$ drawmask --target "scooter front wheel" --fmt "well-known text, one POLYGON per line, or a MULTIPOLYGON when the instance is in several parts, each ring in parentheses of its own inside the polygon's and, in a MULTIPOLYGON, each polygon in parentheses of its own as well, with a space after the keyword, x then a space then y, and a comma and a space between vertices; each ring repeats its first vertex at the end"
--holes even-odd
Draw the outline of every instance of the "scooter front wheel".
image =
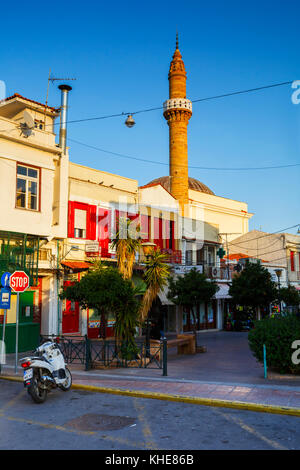
POLYGON ((64 391, 68 391, 71 387, 72 385, 72 376, 70 371, 66 366, 65 371, 66 375, 66 379, 65 379, 64 383, 59 385, 60 389, 64 391))
POLYGON ((36 369, 34 373, 31 384, 27 389, 28 393, 31 397, 35 403, 42 403, 46 400, 47 396, 47 390, 46 388, 42 388, 39 373, 36 369))

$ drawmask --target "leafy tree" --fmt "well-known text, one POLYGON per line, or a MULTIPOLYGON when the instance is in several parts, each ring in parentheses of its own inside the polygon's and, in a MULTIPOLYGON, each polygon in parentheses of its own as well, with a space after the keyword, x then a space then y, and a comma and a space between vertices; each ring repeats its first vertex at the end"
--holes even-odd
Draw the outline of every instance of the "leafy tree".
POLYGON ((168 297, 174 304, 183 306, 188 311, 192 314, 194 320, 193 322, 194 332, 197 344, 196 328, 197 314, 199 312, 201 303, 209 302, 218 290, 218 287, 215 281, 208 279, 205 274, 200 273, 196 268, 194 268, 184 274, 184 275, 169 279, 169 290, 168 297))
POLYGON ((245 267, 240 274, 234 277, 232 281, 232 284, 229 289, 229 295, 231 295, 235 303, 243 306, 247 306, 251 307, 257 311, 257 318, 259 315, 260 307, 268 305, 277 298, 277 286, 272 280, 271 275, 268 270, 259 263, 251 263, 247 260, 245 267))
POLYGON ((300 298, 299 291, 293 286, 290 285, 287 287, 280 288, 279 293, 279 300, 284 302, 287 306, 299 306, 300 302, 300 298))
POLYGON ((105 329, 108 313, 114 312, 116 320, 115 330, 118 338, 129 343, 133 344, 135 328, 138 324, 138 314, 140 303, 135 294, 135 290, 131 281, 123 278, 119 271, 113 268, 102 267, 98 265, 94 270, 90 271, 79 281, 63 290, 61 294, 61 298, 66 298, 72 301, 78 302, 83 309, 92 308, 97 309, 100 314, 102 327, 101 336, 105 339, 105 329))

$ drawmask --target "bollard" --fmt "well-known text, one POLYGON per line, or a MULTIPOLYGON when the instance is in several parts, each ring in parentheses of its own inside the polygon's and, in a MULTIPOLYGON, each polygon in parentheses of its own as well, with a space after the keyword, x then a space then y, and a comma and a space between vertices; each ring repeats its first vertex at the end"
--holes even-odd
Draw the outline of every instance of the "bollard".
POLYGON ((264 343, 263 348, 263 354, 264 370, 264 378, 267 379, 267 367, 266 352, 266 347, 264 343))
POLYGON ((167 339, 165 336, 162 340, 162 346, 163 352, 162 350, 163 358, 163 376, 167 376, 167 339))
POLYGON ((85 337, 85 370, 87 371, 91 368, 90 359, 90 341, 86 334, 85 337))

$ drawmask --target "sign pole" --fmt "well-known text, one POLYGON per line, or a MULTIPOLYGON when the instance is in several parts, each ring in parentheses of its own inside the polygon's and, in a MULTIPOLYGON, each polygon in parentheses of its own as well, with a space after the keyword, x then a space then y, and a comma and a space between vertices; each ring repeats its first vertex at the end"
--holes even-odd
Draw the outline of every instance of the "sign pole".
POLYGON ((18 358, 18 342, 19 324, 19 291, 17 294, 16 317, 16 337, 15 356, 15 374, 17 374, 18 358))
POLYGON ((2 350, 0 352, 0 372, 1 374, 2 366, 2 359, 4 358, 5 348, 5 329, 6 323, 7 309, 4 309, 4 316, 2 332, 2 341, 1 346, 2 350))
POLYGON ((18 357, 19 323, 19 317, 20 293, 24 292, 25 290, 29 288, 29 284, 30 280, 28 275, 23 271, 16 271, 9 277, 9 283, 10 287, 13 291, 17 293, 16 317, 16 333, 15 356, 15 373, 17 374, 18 361, 18 357))
POLYGON ((3 325, 2 338, 3 344, 5 341, 5 333, 6 321, 7 313, 7 309, 5 309, 4 312, 4 318, 3 325))
MULTIPOLYGON (((5 340, 5 329, 6 323, 7 309, 5 309, 4 312, 3 324, 2 331, 2 348, 4 348, 5 340)), ((0 363, 0 373, 1 371, 1 361, 0 363)), ((4 353, 4 351, 1 352, 4 353)), ((0 356, 3 357, 3 355, 0 356)))

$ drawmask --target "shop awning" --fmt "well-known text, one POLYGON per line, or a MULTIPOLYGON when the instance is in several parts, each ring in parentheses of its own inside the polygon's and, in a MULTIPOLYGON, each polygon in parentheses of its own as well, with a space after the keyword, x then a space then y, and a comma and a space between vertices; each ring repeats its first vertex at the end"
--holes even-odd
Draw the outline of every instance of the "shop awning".
POLYGON ((174 305, 167 297, 168 292, 168 288, 166 286, 166 288, 160 291, 158 295, 163 305, 174 305))
POLYGON ((91 266, 91 264, 86 262, 80 261, 62 261, 61 264, 66 267, 73 270, 80 270, 89 269, 91 266))
POLYGON ((219 289, 216 293, 214 297, 216 299, 230 299, 231 297, 228 292, 229 290, 229 285, 225 283, 219 283, 217 284, 219 288, 219 289))

